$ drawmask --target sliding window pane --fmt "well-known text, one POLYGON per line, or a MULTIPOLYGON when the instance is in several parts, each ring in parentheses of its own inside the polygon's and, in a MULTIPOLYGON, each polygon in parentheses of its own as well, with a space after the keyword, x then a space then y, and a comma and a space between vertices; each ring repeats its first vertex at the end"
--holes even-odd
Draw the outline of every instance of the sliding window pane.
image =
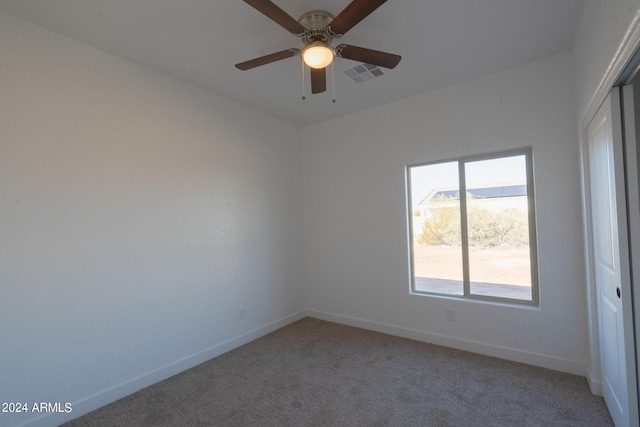
POLYGON ((463 275, 461 237, 460 200, 458 168, 458 161, 431 165, 416 166, 409 168, 409 179, 411 189, 410 210, 412 214, 412 259, 413 291, 424 292, 454 295, 463 295, 463 275))
POLYGON ((470 294, 478 295, 531 301, 532 297, 531 272, 531 258, 529 242, 529 229, 526 155, 513 156, 468 162, 465 163, 466 202, 469 264, 470 294))

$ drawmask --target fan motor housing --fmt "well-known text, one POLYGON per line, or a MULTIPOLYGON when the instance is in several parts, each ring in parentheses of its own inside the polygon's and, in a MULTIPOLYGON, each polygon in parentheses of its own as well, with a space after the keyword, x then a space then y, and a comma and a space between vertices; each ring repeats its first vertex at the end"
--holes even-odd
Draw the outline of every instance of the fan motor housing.
POLYGON ((299 23, 307 29, 302 39, 306 46, 316 41, 320 41, 326 44, 329 44, 335 36, 330 33, 327 28, 334 18, 332 14, 323 10, 313 10, 303 14, 299 19, 299 23))

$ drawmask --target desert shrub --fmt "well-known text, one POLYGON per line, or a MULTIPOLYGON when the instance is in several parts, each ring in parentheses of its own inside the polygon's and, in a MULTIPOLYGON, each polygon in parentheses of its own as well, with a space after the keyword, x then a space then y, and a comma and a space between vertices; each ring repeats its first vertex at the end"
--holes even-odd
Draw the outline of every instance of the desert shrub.
MULTIPOLYGON (((484 248, 507 247, 519 247, 528 245, 528 221, 527 214, 516 209, 490 210, 470 203, 467 210, 468 225, 467 230, 470 246, 484 248)), ((461 239, 459 207, 455 206, 445 206, 431 209, 431 216, 425 218, 417 240, 419 244, 434 245, 459 245, 461 239)))
POLYGON ((512 248, 528 245, 529 238, 528 233, 528 219, 526 213, 513 209, 503 209, 496 211, 477 207, 471 207, 468 211, 468 234, 470 246, 475 246, 483 248, 506 247, 512 248))
POLYGON ((429 245, 459 245, 461 233, 460 230, 460 213, 458 207, 439 207, 431 210, 431 216, 426 218, 423 222, 421 232, 418 237, 418 243, 429 245))

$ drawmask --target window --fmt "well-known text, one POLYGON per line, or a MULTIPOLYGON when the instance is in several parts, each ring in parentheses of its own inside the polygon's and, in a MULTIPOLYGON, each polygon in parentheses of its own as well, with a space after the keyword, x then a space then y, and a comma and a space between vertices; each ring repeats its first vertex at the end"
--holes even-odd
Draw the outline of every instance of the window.
POLYGON ((420 294, 436 294, 468 298, 531 304, 538 304, 537 261, 531 149, 525 149, 483 156, 468 157, 442 162, 407 166, 409 228, 412 292, 420 294))

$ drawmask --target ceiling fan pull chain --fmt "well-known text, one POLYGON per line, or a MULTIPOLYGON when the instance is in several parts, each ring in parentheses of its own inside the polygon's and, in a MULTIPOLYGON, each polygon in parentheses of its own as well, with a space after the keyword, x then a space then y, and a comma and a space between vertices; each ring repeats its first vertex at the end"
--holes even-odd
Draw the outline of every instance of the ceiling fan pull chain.
POLYGON ((301 60, 301 65, 302 83, 302 100, 304 100, 306 99, 305 92, 305 83, 304 76, 305 72, 304 65, 304 61, 301 60))
POLYGON ((335 87, 334 68, 334 62, 332 62, 331 65, 332 84, 332 102, 335 103, 336 103, 335 94, 335 87))
POLYGON ((335 94, 335 84, 334 67, 334 63, 333 61, 331 65, 332 79, 332 102, 335 103, 336 103, 335 94))

